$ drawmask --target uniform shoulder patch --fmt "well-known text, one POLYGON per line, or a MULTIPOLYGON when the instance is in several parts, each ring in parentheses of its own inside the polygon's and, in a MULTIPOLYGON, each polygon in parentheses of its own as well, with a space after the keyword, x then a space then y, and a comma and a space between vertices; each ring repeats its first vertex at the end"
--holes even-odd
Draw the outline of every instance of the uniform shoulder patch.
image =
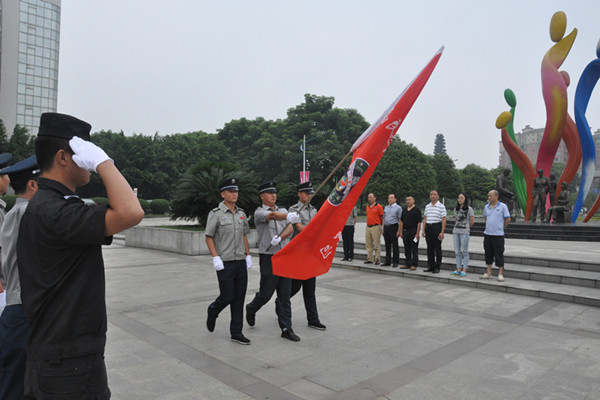
POLYGON ((219 211, 219 207, 216 207, 214 208, 210 211, 215 212, 219 211))

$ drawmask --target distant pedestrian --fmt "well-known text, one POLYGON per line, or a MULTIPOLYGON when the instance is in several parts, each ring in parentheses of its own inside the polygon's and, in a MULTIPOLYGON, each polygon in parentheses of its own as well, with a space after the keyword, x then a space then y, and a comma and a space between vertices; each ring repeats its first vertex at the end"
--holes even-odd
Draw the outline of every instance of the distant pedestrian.
POLYGON ((399 259, 399 253, 398 238, 400 235, 400 228, 399 223, 402 213, 402 207, 397 204, 395 194, 388 194, 388 204, 384 209, 384 225, 383 230, 386 253, 385 261, 381 266, 391 266, 395 268, 398 267, 399 259))
POLYGON ((252 263, 247 236, 250 230, 248 220, 244 211, 236 205, 238 198, 238 186, 239 182, 237 178, 229 178, 220 183, 218 188, 223 199, 208 215, 205 232, 207 246, 213 258, 213 265, 216 270, 220 293, 217 299, 208 306, 206 327, 210 332, 214 331, 216 320, 220 312, 229 305, 231 312, 230 333, 232 341, 244 345, 248 345, 252 342, 242 334, 244 303, 246 293, 248 277, 247 269, 252 268, 252 263))
POLYGON ((415 206, 415 201, 414 196, 408 195, 406 198, 406 206, 404 207, 400 222, 400 236, 403 240, 405 255, 405 265, 399 268, 404 269, 416 270, 418 265, 418 256, 419 234, 421 230, 422 217, 421 210, 415 206))
POLYGON ((492 189, 488 194, 489 203, 484 207, 484 216, 486 225, 484 233, 484 244, 485 260, 487 267, 487 272, 482 275, 479 279, 488 279, 492 277, 492 264, 494 261, 499 270, 497 281, 504 281, 503 273, 504 271, 504 230, 510 222, 510 214, 507 207, 504 203, 498 201, 498 192, 492 189))
POLYGON ((436 189, 430 192, 430 203, 425 206, 425 214, 423 220, 422 236, 426 238, 427 245, 428 267, 424 272, 440 273, 442 255, 442 251, 441 247, 444 236, 444 232, 446 225, 446 208, 439 200, 439 195, 436 189))
POLYGON ((380 241, 382 230, 384 210, 382 206, 376 201, 376 197, 373 193, 369 193, 367 199, 369 204, 366 206, 367 222, 367 226, 365 234, 365 241, 367 252, 367 260, 363 263, 368 264, 375 263, 375 265, 380 265, 380 241))
POLYGON ((342 235, 344 256, 341 261, 352 261, 354 257, 354 236, 356 221, 358 214, 356 207, 354 207, 351 212, 342 231, 342 235))
POLYGON ((455 223, 453 229, 453 238, 456 260, 456 270, 451 273, 453 275, 457 275, 463 277, 467 275, 467 271, 469 260, 469 253, 468 253, 470 234, 470 228, 474 223, 474 211, 468 204, 468 196, 462 191, 457 198, 457 203, 454 216, 455 223))

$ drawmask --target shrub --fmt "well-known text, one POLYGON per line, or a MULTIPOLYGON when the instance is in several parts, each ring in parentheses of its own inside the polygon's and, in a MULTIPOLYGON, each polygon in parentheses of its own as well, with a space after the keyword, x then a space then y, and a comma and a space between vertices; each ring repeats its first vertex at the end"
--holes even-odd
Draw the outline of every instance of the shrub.
POLYGON ((150 207, 153 213, 156 214, 164 214, 168 211, 170 206, 169 202, 165 199, 155 199, 150 202, 150 207))
POLYGON ((139 201, 140 205, 145 212, 147 212, 150 208, 150 204, 147 200, 143 199, 140 198, 139 201))

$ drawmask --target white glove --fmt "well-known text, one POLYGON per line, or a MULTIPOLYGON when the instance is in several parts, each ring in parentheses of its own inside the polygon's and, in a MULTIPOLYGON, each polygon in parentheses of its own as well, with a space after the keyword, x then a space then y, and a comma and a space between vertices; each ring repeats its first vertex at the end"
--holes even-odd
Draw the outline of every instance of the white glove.
POLYGON ((286 220, 291 224, 295 224, 300 222, 300 218, 297 212, 291 212, 287 214, 286 220))
POLYGON ((278 246, 281 241, 282 240, 280 236, 276 235, 272 238, 271 243, 272 246, 278 246))
POLYGON ((251 269, 253 265, 252 262, 252 257, 251 255, 247 255, 246 258, 246 263, 247 269, 251 269))
POLYGON ((101 148, 90 142, 82 139, 79 137, 75 136, 70 139, 69 144, 74 153, 72 157, 74 162, 81 168, 90 171, 97 172, 96 169, 98 165, 107 160, 113 161, 101 148))
POLYGON ((222 260, 219 255, 215 257, 213 257, 213 265, 216 271, 219 271, 224 269, 224 265, 222 260))

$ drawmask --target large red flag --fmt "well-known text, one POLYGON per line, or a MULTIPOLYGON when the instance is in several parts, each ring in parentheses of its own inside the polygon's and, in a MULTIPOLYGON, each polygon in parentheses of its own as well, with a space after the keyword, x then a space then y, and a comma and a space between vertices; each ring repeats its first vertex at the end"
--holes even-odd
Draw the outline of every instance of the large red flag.
POLYGON ((324 274, 329 270, 344 226, 352 210, 369 179, 398 129, 428 80, 442 54, 443 46, 427 65, 377 121, 370 126, 352 146, 353 158, 349 168, 318 212, 307 226, 287 245, 276 253, 272 258, 273 274, 280 276, 303 280, 324 274))

